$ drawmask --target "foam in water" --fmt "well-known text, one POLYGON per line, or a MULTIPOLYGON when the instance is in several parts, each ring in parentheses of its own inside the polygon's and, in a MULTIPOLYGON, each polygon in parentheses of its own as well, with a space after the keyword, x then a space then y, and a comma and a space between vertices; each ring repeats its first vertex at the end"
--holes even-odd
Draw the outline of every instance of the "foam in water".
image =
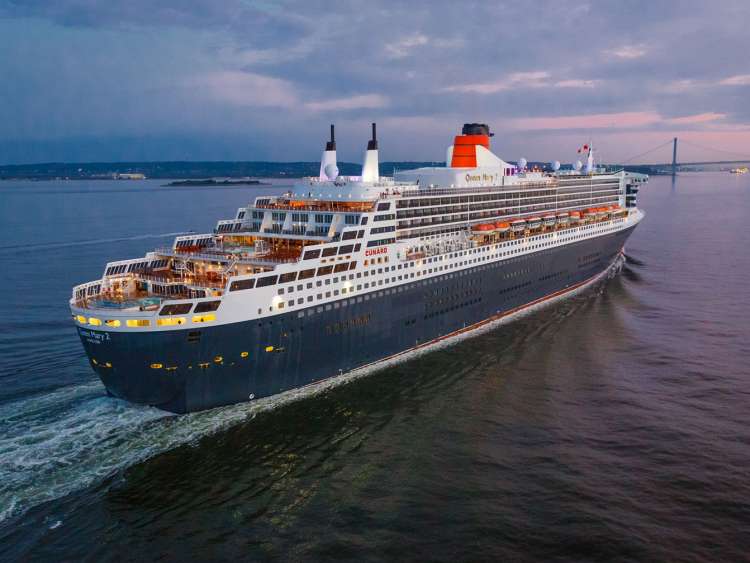
MULTIPOLYGON (((58 498, 91 485, 132 465, 179 446, 190 443, 252 418, 258 413, 325 391, 435 350, 454 345, 463 340, 489 331, 539 309, 579 293, 599 281, 617 274, 624 261, 621 257, 607 270, 586 284, 570 292, 440 341, 340 375, 313 385, 249 403, 244 403, 197 413, 177 416, 154 408, 134 405, 106 396, 99 381, 65 388, 46 394, 0 405, 0 522, 21 514, 35 505, 58 498)), ((62 522, 56 521, 51 525, 60 526, 62 522)))

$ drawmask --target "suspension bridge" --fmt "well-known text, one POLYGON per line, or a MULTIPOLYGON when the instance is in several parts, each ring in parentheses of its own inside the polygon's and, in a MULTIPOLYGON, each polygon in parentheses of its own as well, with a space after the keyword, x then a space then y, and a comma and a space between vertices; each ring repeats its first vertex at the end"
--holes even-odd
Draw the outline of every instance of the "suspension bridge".
POLYGON ((700 151, 708 156, 707 160, 685 161, 678 161, 678 138, 674 137, 654 147, 636 155, 620 163, 607 165, 611 167, 626 168, 630 170, 652 174, 669 174, 674 175, 680 171, 688 171, 707 166, 730 167, 750 164, 750 155, 710 147, 683 139, 680 142, 700 151), (660 151, 671 146, 671 162, 641 163, 635 162, 660 151))

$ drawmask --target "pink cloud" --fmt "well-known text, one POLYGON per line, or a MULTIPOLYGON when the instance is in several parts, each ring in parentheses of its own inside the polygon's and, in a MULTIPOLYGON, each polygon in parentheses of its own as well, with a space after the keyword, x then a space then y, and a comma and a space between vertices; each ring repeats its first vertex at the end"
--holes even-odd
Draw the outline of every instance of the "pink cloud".
POLYGON ((705 123, 718 120, 725 119, 726 114, 710 112, 708 113, 699 114, 664 120, 669 124, 682 125, 705 123))

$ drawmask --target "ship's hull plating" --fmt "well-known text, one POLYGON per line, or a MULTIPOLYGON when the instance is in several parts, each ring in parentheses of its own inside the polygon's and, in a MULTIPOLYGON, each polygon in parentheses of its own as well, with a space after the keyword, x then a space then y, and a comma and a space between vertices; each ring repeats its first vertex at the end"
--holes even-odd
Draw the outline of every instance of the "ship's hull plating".
POLYGON ((550 296, 573 289, 611 266, 634 227, 607 235, 427 279, 269 318, 192 330, 134 333, 100 331, 78 328, 83 345, 96 372, 112 395, 137 403, 153 405, 169 411, 184 413, 265 397, 314 383, 411 349, 550 296))

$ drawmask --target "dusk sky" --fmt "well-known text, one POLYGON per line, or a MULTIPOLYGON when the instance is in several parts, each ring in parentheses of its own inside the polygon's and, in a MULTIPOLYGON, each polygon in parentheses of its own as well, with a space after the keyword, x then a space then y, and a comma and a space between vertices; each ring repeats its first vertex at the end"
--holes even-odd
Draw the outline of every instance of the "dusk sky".
MULTIPOLYGON (((332 121, 337 124, 339 159, 359 162, 373 120, 378 123, 382 160, 440 160, 464 121, 487 122, 494 131, 493 150, 505 159, 572 160, 576 147, 591 139, 605 161, 620 161, 677 136, 685 141, 750 155, 750 0, 665 0, 470 2, 310 1, 0 0, 0 163, 135 160, 317 160, 332 121)), ((703 151, 685 143, 680 146, 680 159, 731 158, 731 154, 703 151)), ((647 162, 669 160, 666 147, 647 162)))

